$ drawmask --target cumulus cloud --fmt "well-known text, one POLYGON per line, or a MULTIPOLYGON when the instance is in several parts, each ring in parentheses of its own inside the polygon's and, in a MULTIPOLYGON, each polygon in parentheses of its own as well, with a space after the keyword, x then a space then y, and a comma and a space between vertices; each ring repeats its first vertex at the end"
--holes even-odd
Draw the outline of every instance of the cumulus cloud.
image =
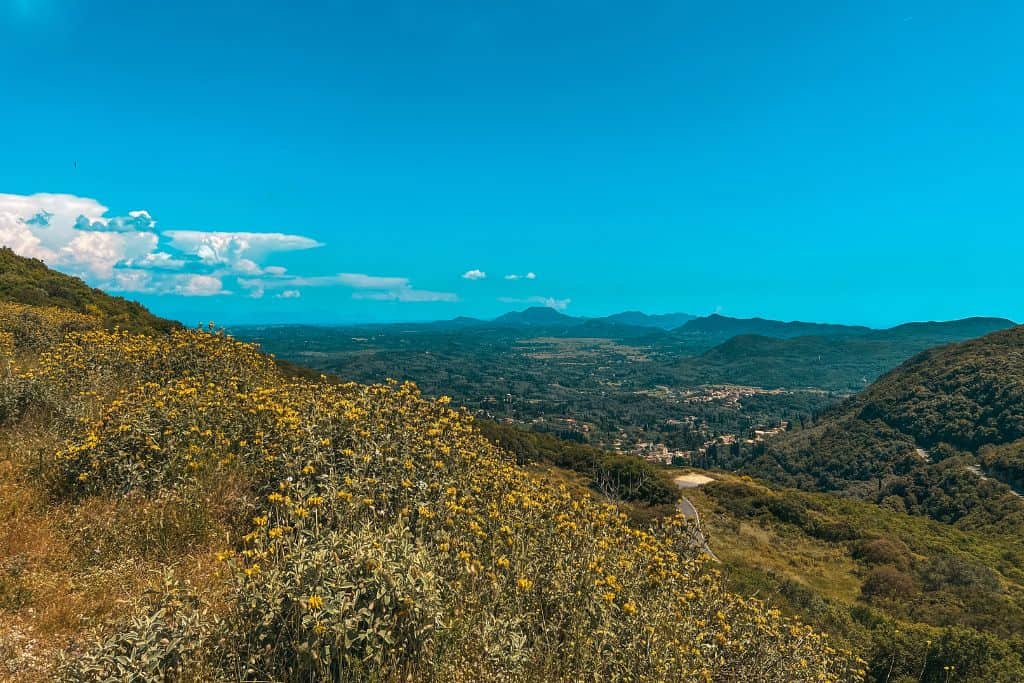
POLYGON ((475 280, 481 280, 486 278, 486 272, 479 269, 471 269, 462 274, 462 279, 475 280))
POLYGON ((31 195, 0 194, 0 245, 7 246, 20 255, 41 259, 63 271, 81 277, 94 286, 120 291, 179 294, 185 296, 206 296, 229 293, 223 284, 223 277, 269 275, 278 278, 286 273, 284 267, 262 264, 272 253, 319 247, 320 243, 308 237, 277 232, 271 233, 181 230, 158 231, 156 219, 146 210, 133 210, 122 216, 110 215, 107 207, 94 199, 65 194, 40 193, 31 195), (177 276, 166 271, 182 271, 177 276))
POLYGON ((534 304, 549 307, 561 311, 566 309, 572 303, 570 298, 560 299, 552 297, 536 296, 522 298, 510 297, 500 297, 498 300, 503 303, 524 304, 534 304))
POLYGON ((226 232, 183 230, 169 230, 162 233, 172 248, 196 257, 205 265, 226 267, 235 272, 247 275, 260 275, 264 270, 256 263, 272 253, 310 249, 323 246, 320 242, 304 236, 280 233, 226 232))
POLYGON ((199 296, 227 295, 232 293, 224 288, 222 279, 218 276, 197 274, 177 273, 163 273, 137 269, 126 268, 115 271, 106 286, 110 291, 128 293, 165 294, 173 294, 192 297, 199 296))
POLYGON ((4 212, 0 207, 0 244, 9 247, 18 254, 28 257, 44 259, 49 259, 54 256, 54 252, 44 246, 42 242, 27 222, 13 213, 4 212))
POLYGON ((224 293, 222 281, 219 277, 203 275, 193 275, 184 277, 182 282, 176 288, 176 293, 192 296, 210 296, 224 293))
POLYGON ((145 231, 155 229, 156 223, 147 211, 143 210, 129 211, 127 216, 118 216, 107 218, 91 219, 83 215, 79 216, 75 222, 75 228, 81 230, 123 232, 145 231))
MULTIPOLYGON (((0 242, 22 255, 54 262, 60 253, 82 234, 75 226, 82 219, 89 223, 104 223, 108 209, 95 200, 71 195, 42 193, 31 195, 0 194, 0 242)), ((116 261, 109 262, 117 240, 108 240, 102 249, 97 242, 86 240, 78 244, 87 247, 80 260, 67 252, 59 260, 77 274, 107 274, 116 261)))
MULTIPOLYGON (((458 301, 455 293, 416 289, 407 278, 351 273, 307 276, 290 274, 284 267, 266 263, 275 254, 322 247, 319 241, 300 235, 280 232, 164 230, 147 210, 138 209, 121 216, 110 214, 109 208, 94 199, 65 194, 41 194, 27 195, 0 194, 0 245, 8 246, 20 255, 42 259, 52 266, 82 278, 94 286, 118 292, 194 296, 230 295, 237 287, 256 299, 273 290, 275 298, 299 298, 304 287, 341 287, 351 290, 353 299, 410 302, 458 301)), ((470 280, 486 277, 481 270, 468 271, 470 280)))
POLYGON ((122 262, 143 259, 157 246, 158 238, 155 233, 129 232, 122 233, 81 231, 57 252, 55 263, 78 275, 90 275, 103 279, 108 279, 112 276, 114 268, 122 262))
POLYGON ((137 259, 129 259, 124 262, 125 267, 134 267, 146 269, 152 269, 175 270, 185 267, 186 263, 185 259, 177 258, 166 252, 158 251, 148 253, 137 259))
POLYGON ((503 279, 512 281, 517 280, 532 280, 536 279, 536 274, 531 271, 524 274, 506 274, 503 279))

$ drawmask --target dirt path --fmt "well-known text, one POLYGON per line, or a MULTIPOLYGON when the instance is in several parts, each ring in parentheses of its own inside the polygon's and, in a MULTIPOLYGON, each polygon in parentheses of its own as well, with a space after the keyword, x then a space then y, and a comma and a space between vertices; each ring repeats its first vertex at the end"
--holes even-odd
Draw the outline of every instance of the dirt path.
MULTIPOLYGON (((979 465, 975 464, 966 466, 966 470, 976 476, 980 479, 986 481, 1000 481, 985 474, 979 465)), ((915 450, 917 455, 923 460, 928 463, 932 462, 930 455, 925 449, 918 447, 915 450)), ((1007 485, 1011 493, 1019 498, 1024 498, 1024 495, 1017 491, 1011 486, 1007 485)))
MULTIPOLYGON (((981 479, 987 481, 996 481, 1000 483, 1004 483, 987 475, 981 470, 980 466, 975 464, 967 466, 967 470, 981 479)), ((1011 493, 1019 498, 1024 498, 1024 496, 1011 487, 1007 485, 1011 493)))

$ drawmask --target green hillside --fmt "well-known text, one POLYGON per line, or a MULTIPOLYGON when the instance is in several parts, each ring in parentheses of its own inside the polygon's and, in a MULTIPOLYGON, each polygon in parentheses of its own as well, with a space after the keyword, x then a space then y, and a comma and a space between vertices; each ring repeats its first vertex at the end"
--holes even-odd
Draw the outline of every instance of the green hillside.
POLYGON ((1024 623, 1024 548, 1018 535, 986 529, 969 530, 856 499, 790 490, 721 472, 712 472, 715 482, 686 492, 706 521, 716 554, 721 558, 732 586, 741 592, 756 591, 847 642, 868 661, 869 681, 1018 681, 1024 674, 1024 641, 1021 628, 1024 623))
POLYGON ((1024 527, 1024 501, 1013 488, 1021 482, 1024 416, 1024 327, 1015 327, 962 343, 947 345, 921 353, 876 381, 865 391, 822 415, 805 429, 793 431, 767 444, 740 454, 724 455, 717 460, 722 465, 735 466, 776 482, 812 490, 844 492, 966 527, 991 525, 1016 532, 1024 527))
POLYGON ((996 445, 1015 441, 1024 436, 1024 327, 1015 327, 960 344, 924 352, 879 380, 852 405, 861 420, 879 420, 912 437, 921 447, 930 448, 946 444, 965 451, 974 451, 984 445, 996 445))
POLYGON ((116 326, 133 332, 156 331, 165 332, 178 327, 178 323, 157 317, 139 304, 120 297, 115 297, 87 285, 80 279, 49 269, 41 260, 20 257, 7 247, 0 247, 0 300, 36 306, 55 306, 86 314, 100 316, 108 327, 116 326))
POLYGON ((919 352, 952 342, 962 341, 1015 326, 1012 321, 996 318, 970 318, 962 320, 930 323, 910 323, 887 329, 840 335, 809 335, 793 337, 747 334, 736 336, 699 355, 679 360, 671 370, 676 381, 689 384, 725 382, 764 387, 813 387, 834 390, 861 390, 878 377, 919 352))

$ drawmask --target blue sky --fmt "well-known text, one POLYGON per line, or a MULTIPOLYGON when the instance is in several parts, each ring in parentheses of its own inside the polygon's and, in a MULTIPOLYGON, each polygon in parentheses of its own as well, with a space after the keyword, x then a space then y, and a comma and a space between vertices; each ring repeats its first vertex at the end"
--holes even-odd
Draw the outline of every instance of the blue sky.
POLYGON ((1024 209, 1024 5, 1017 2, 521 2, 510 8, 475 2, 87 2, 83 0, 0 0, 0 242, 182 320, 328 322, 490 316, 537 302, 585 316, 635 309, 878 324, 984 314, 1024 319, 1021 270, 1024 209))

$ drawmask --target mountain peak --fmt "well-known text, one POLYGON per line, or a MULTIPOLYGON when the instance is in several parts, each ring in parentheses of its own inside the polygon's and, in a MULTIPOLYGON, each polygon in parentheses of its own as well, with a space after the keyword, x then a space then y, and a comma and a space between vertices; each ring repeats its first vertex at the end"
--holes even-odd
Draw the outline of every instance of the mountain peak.
POLYGON ((533 306, 521 311, 513 311, 498 317, 493 322, 499 324, 560 324, 571 323, 578 324, 581 320, 560 312, 552 308, 543 306, 533 306))

